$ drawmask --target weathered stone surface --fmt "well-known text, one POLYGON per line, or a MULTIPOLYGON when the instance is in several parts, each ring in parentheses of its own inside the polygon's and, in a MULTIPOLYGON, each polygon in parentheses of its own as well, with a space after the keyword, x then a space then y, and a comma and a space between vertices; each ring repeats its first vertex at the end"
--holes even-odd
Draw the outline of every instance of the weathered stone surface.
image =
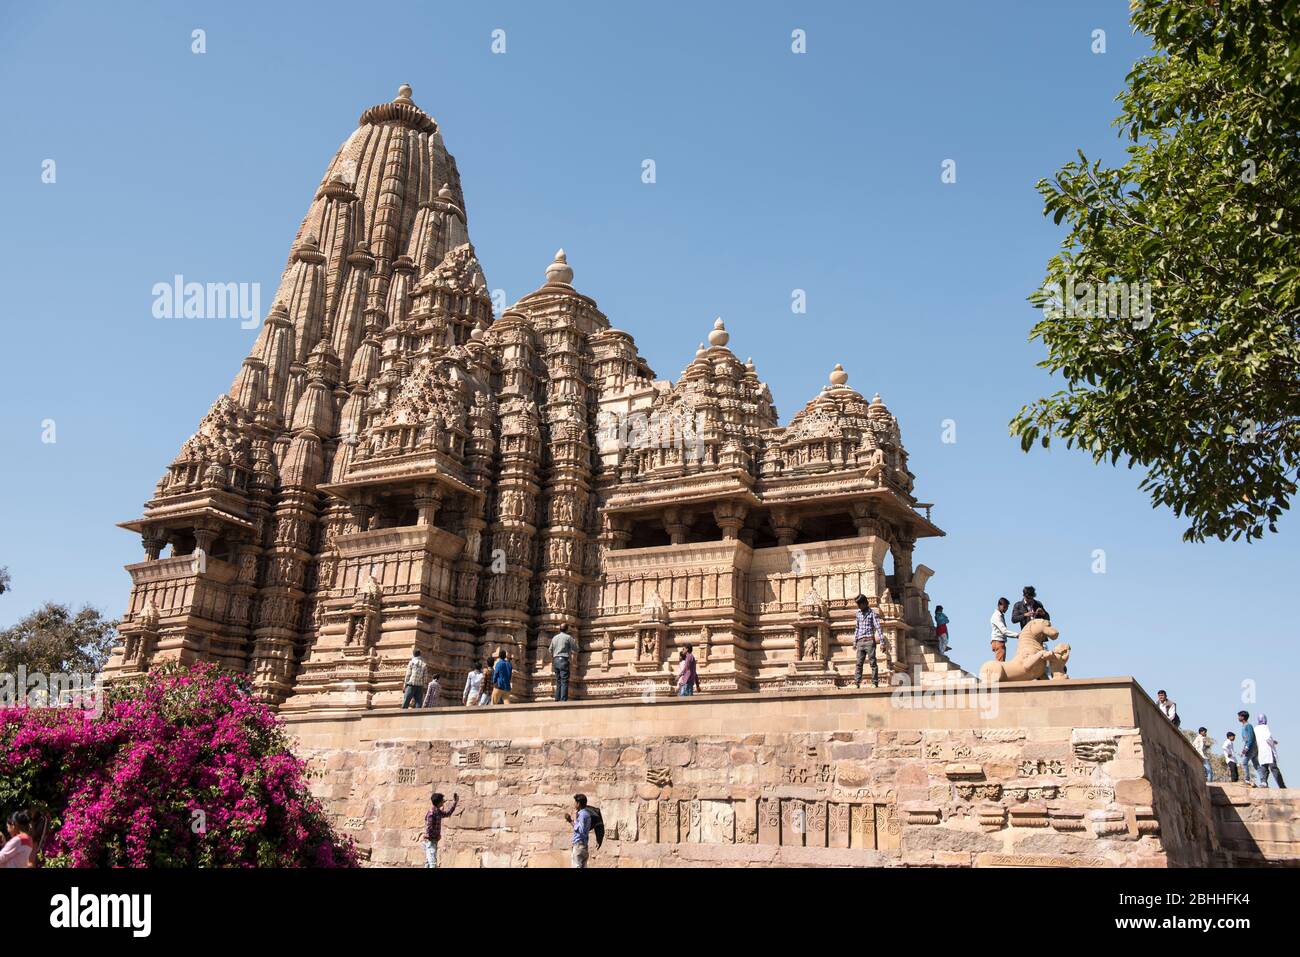
POLYGON ((1047 683, 1003 686, 1005 734, 995 735, 980 711, 953 712, 939 733, 926 726, 930 713, 893 708, 888 698, 809 690, 774 698, 762 695, 701 696, 684 704, 638 700, 416 712, 382 711, 357 719, 290 718, 303 757, 326 774, 312 783, 342 827, 357 839, 373 866, 416 865, 420 862, 419 829, 430 788, 461 795, 463 807, 446 825, 444 859, 456 866, 564 866, 569 829, 563 818, 578 790, 603 810, 608 837, 591 866, 707 866, 714 864, 796 866, 1159 866, 1271 860, 1293 853, 1297 803, 1283 794, 1215 786, 1207 790, 1191 747, 1127 680, 1070 680, 1067 697, 1106 714, 1107 761, 1086 763, 1088 774, 1075 784, 1074 763, 1062 774, 1020 776, 1027 763, 1041 761, 1043 741, 1008 723, 1045 710, 1035 705, 1041 695, 1062 693, 1047 683), (920 754, 937 746, 952 755, 989 747, 1008 748, 1006 770, 1000 778, 987 763, 982 778, 949 777, 950 763, 920 754), (915 755, 836 760, 835 747, 892 747, 922 731, 915 755), (1120 755, 1141 753, 1150 777, 1116 781, 1109 774, 1120 755), (744 732, 710 731, 718 714, 744 732), (683 715, 706 715, 695 733, 683 715), (821 731, 826 717, 834 717, 841 731, 821 731), (573 759, 556 764, 545 759, 553 753, 573 759))

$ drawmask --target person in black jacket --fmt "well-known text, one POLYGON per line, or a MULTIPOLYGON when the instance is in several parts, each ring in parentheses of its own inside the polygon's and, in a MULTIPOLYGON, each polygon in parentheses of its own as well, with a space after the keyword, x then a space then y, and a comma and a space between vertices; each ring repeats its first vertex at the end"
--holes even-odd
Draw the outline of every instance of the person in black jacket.
POLYGON ((1036 591, 1033 585, 1023 587, 1023 599, 1016 602, 1012 610, 1012 623, 1022 628, 1035 618, 1041 618, 1050 621, 1050 616, 1042 605, 1036 598, 1036 591))

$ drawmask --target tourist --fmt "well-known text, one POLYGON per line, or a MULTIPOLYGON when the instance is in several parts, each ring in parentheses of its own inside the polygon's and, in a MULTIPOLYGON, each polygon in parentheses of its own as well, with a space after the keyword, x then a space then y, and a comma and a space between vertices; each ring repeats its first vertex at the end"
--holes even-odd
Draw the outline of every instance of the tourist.
POLYGON ((1194 748, 1201 758, 1207 783, 1212 782, 1213 778, 1210 757, 1210 742, 1207 736, 1207 728, 1201 726, 1192 742, 1194 748))
POLYGON ((571 656, 577 649, 577 642, 567 631, 568 623, 561 623, 559 631, 551 638, 550 649, 555 682, 554 701, 568 701, 571 666, 571 656))
POLYGON ((1286 787, 1279 768, 1277 758, 1277 741, 1272 737, 1266 714, 1259 714, 1255 730, 1259 752, 1260 774, 1260 786, 1267 789, 1270 772, 1276 780, 1278 788, 1286 787))
POLYGON ((1225 736, 1225 740, 1222 749, 1227 767, 1230 782, 1235 783, 1239 781, 1238 770, 1237 755, 1235 743, 1236 736, 1234 732, 1228 731, 1225 736))
POLYGON ((1036 589, 1031 585, 1026 585, 1022 590, 1023 599, 1014 604, 1012 611, 1012 623, 1022 628, 1032 620, 1037 617, 1050 621, 1050 617, 1043 606, 1036 598, 1036 589))
POLYGON ((692 652, 692 644, 684 644, 680 654, 680 664, 677 676, 677 696, 692 696, 699 690, 700 684, 697 667, 696 659, 692 652))
POLYGON ((938 605, 934 616, 936 625, 935 632, 936 638, 938 642, 940 652, 946 654, 949 648, 948 637, 948 627, 950 619, 943 611, 943 605, 938 605))
POLYGON ((511 682, 513 667, 507 657, 506 650, 500 649, 498 655, 498 659, 493 669, 492 680, 491 702, 493 705, 510 703, 511 682))
POLYGON ((438 676, 435 672, 431 677, 428 683, 423 702, 423 708, 429 708, 436 707, 440 696, 440 686, 438 676))
POLYGON ((29 866, 33 850, 33 843, 30 835, 31 829, 30 815, 25 811, 16 811, 9 816, 7 830, 9 839, 0 850, 0 868, 23 868, 29 866))
POLYGON ((855 686, 860 688, 864 661, 870 660, 873 687, 878 687, 879 681, 876 653, 877 640, 883 640, 880 618, 876 610, 870 607, 867 597, 860 593, 855 600, 857 606, 854 642, 856 653, 855 686))
POLYGON ((1243 710, 1236 713, 1242 729, 1241 759, 1241 767, 1243 782, 1249 787, 1256 787, 1255 781, 1251 779, 1250 769, 1253 764, 1255 768, 1257 778, 1262 778, 1259 760, 1259 752, 1255 730, 1249 722, 1249 713, 1243 710))
POLYGON ((458 803, 458 794, 454 794, 450 808, 443 810, 444 796, 441 792, 434 792, 431 797, 432 807, 426 815, 423 841, 425 852, 425 868, 438 868, 438 846, 441 836, 443 819, 452 815, 456 810, 458 803))
POLYGON ((423 660, 421 652, 418 648, 413 650, 411 659, 408 663, 404 684, 404 695, 401 705, 402 709, 419 707, 423 699, 426 684, 427 666, 423 660))
POLYGON ((478 661, 475 661, 467 676, 462 695, 462 703, 466 706, 478 706, 483 693, 484 683, 484 673, 478 661))
POLYGON ((991 616, 990 620, 991 630, 991 649, 996 661, 1002 662, 1006 661, 1006 653, 1007 641, 1018 636, 1007 628, 1005 621, 1005 616, 1010 604, 1008 599, 1002 597, 998 599, 995 612, 991 616))
POLYGON ((493 688, 493 667, 490 661, 483 666, 482 673, 482 680, 480 686, 480 697, 478 703, 481 706, 488 706, 491 702, 491 696, 493 688))
POLYGON ((565 813, 565 820, 572 825, 573 831, 571 841, 571 868, 587 868, 589 853, 589 838, 592 827, 592 817, 587 808, 587 798, 585 794, 574 794, 575 815, 565 813))
POLYGON ((1172 724, 1176 728, 1181 726, 1181 720, 1177 712, 1176 705, 1173 701, 1169 699, 1165 690, 1162 689, 1157 691, 1157 704, 1159 709, 1172 724))

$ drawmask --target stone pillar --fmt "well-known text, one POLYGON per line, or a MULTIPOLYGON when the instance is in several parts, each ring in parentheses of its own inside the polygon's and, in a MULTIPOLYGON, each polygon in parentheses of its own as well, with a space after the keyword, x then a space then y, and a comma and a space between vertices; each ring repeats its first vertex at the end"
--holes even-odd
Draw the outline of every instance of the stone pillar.
POLYGON ((417 488, 414 499, 414 503, 418 513, 417 524, 424 526, 433 526, 440 506, 443 499, 443 491, 435 485, 422 485, 417 488))
POLYGON ((743 502, 729 500, 717 503, 714 507, 714 513, 715 519, 722 530, 724 540, 736 540, 744 523, 748 508, 743 502))
POLYGON ((677 545, 685 543, 691 517, 691 512, 676 508, 669 508, 664 511, 663 516, 664 527, 670 537, 670 544, 677 545))
POLYGON ((789 546, 793 545, 798 532, 800 517, 796 509, 785 507, 781 507, 771 510, 771 521, 779 546, 789 546))

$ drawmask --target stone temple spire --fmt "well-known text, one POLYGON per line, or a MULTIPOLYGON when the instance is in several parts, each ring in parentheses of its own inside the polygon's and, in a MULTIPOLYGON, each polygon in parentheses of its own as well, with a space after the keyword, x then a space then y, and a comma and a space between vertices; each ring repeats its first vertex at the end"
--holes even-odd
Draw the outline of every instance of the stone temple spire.
POLYGON ((494 317, 489 288, 470 238, 460 174, 436 123, 403 83, 393 99, 365 109, 312 192, 267 316, 228 393, 220 396, 171 462, 140 517, 122 525, 140 534, 145 560, 131 565, 132 595, 106 675, 118 679, 166 662, 208 662, 242 673, 263 699, 288 711, 333 712, 395 705, 402 699, 404 663, 417 647, 439 674, 459 674, 500 648, 515 660, 515 691, 524 701, 550 697, 556 678, 544 649, 564 625, 586 651, 571 676, 582 698, 641 694, 647 681, 668 691, 670 643, 699 635, 699 666, 709 691, 745 691, 839 682, 853 661, 851 594, 877 597, 900 664, 925 663, 915 643, 931 633, 922 576, 912 581, 912 543, 940 531, 918 512, 897 421, 881 401, 867 402, 837 365, 826 387, 783 428, 767 384, 729 349, 731 334, 719 316, 675 384, 656 378, 628 333, 612 327, 594 299, 577 289, 565 249, 556 250, 542 285, 494 317), (821 556, 808 576, 787 576, 788 560, 767 551, 807 543, 821 556), (651 622, 629 619, 657 590, 661 599, 651 622))

